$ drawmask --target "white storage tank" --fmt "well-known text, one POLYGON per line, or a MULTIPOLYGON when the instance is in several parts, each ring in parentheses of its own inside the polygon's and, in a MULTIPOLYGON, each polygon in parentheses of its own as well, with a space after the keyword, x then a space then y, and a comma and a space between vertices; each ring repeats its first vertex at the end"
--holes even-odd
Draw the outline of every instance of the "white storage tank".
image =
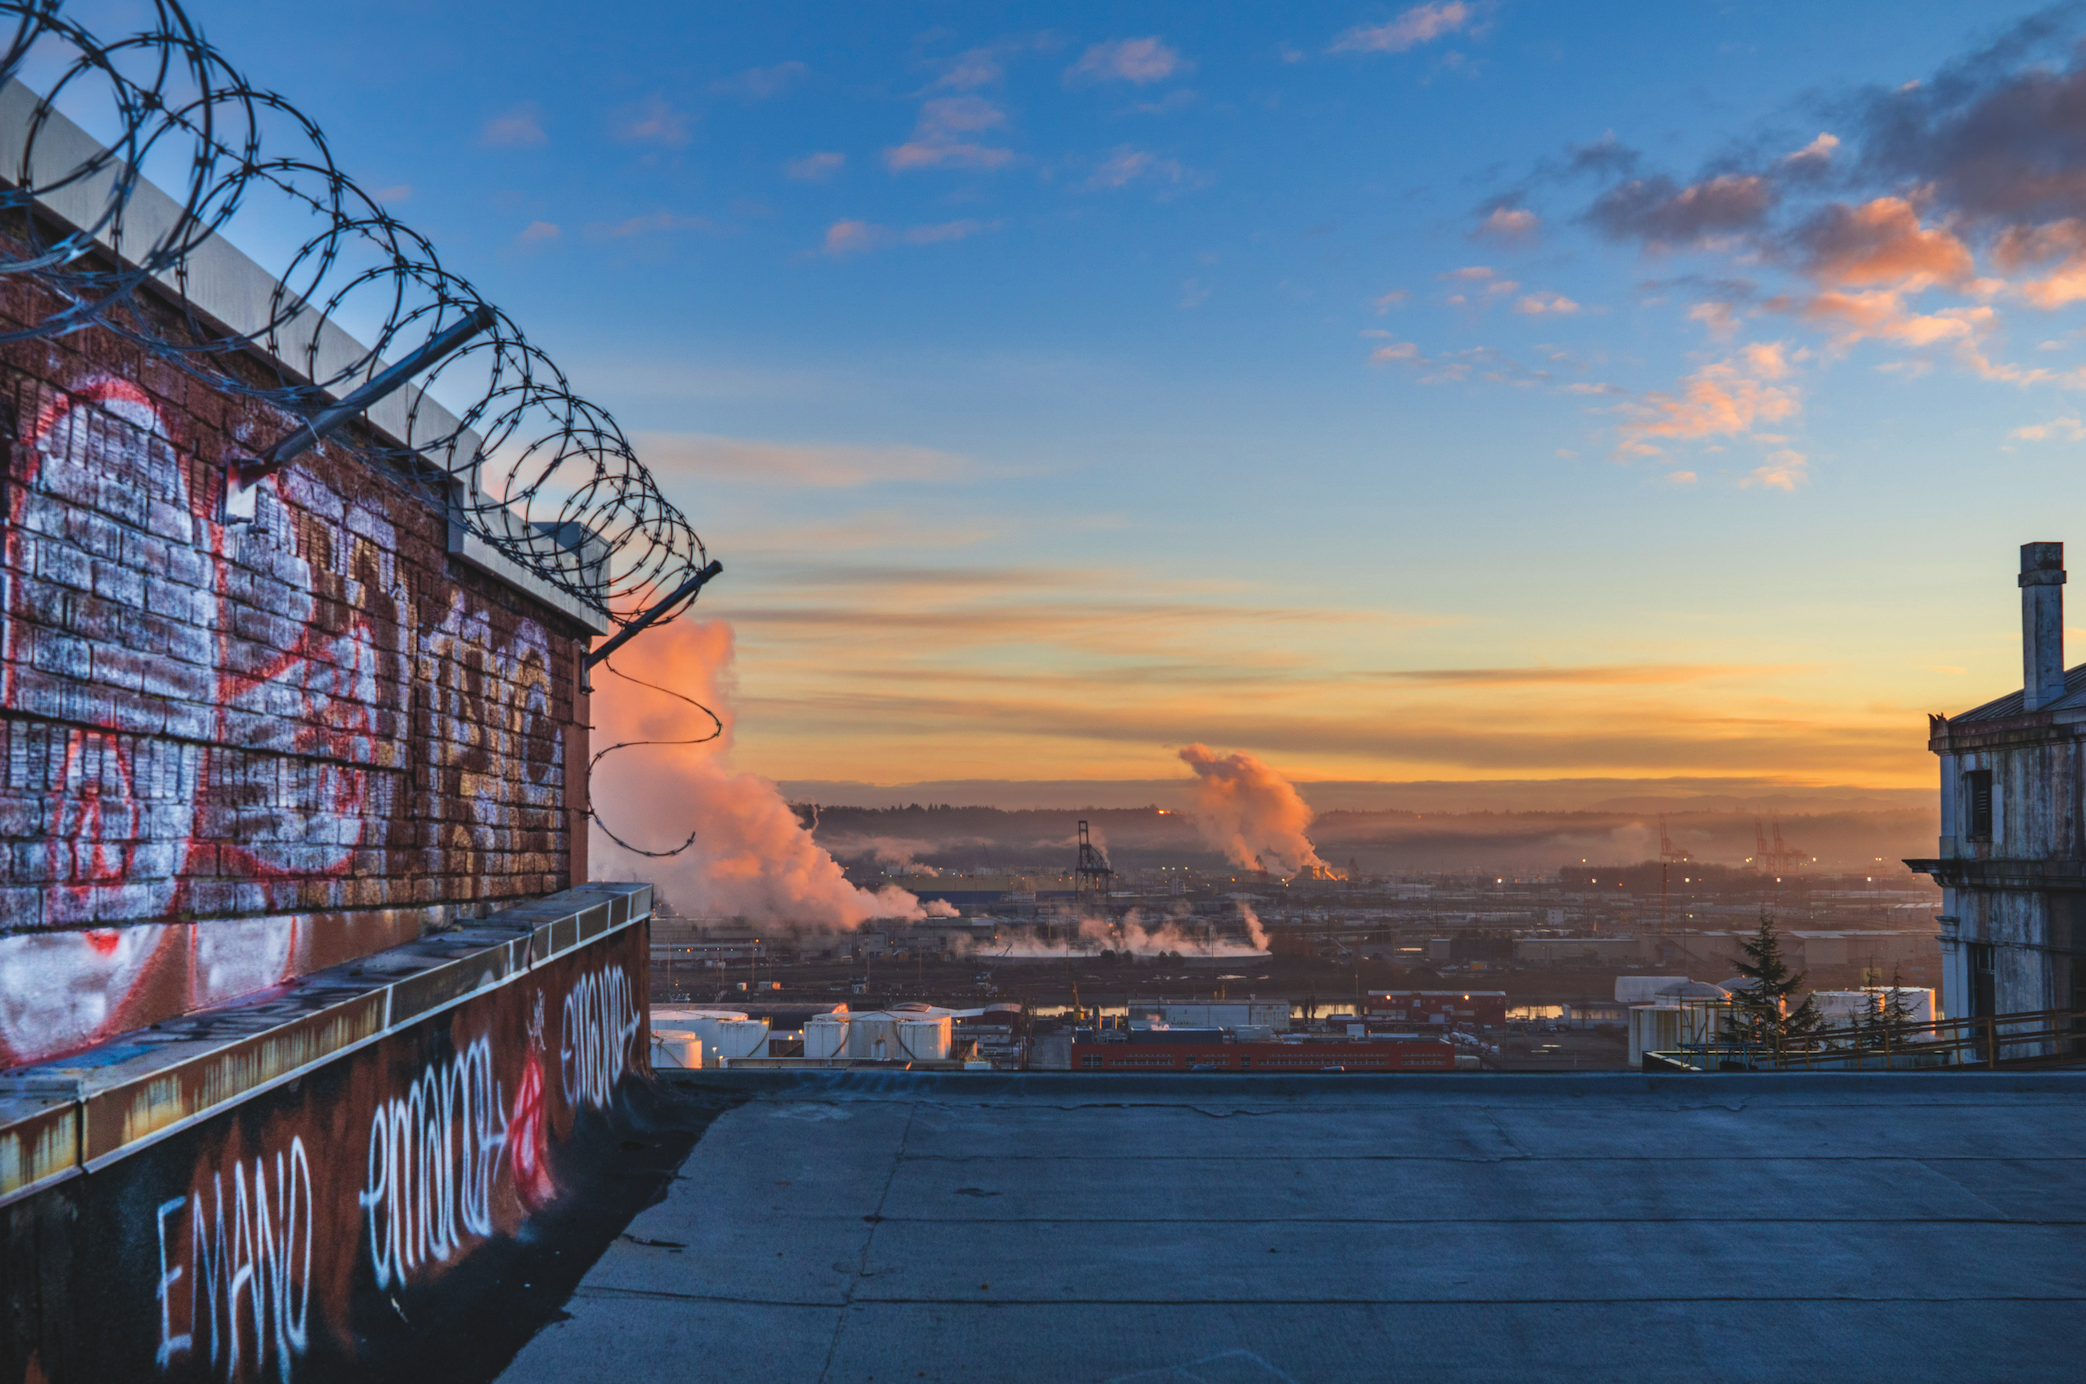
POLYGON ((902 1017, 895 1026, 899 1049, 896 1060, 915 1061, 947 1061, 951 1050, 953 1020, 949 1015, 928 1016, 902 1017))
POLYGON ((1659 992, 1668 986, 1687 983, 1687 976, 1619 975, 1615 982, 1615 1000, 1617 1004, 1628 1005, 1656 1003, 1659 992))
POLYGON ((750 1018, 745 1012, 735 1010, 673 1007, 652 1010, 651 1026, 655 1035, 668 1038, 697 1039, 713 1066, 721 1066, 736 1058, 765 1055, 769 1026, 767 1020, 750 1018))
POLYGON ((1629 1060, 1632 1068, 1641 1068, 1644 1053, 1648 1051, 1674 1051, 1680 1047, 1680 1022, 1684 1011, 1677 1005, 1639 1004, 1629 1008, 1629 1060))
POLYGON ((1638 1068, 1646 1051, 1673 1051, 1690 1044, 1712 1044, 1719 1040, 1730 1002, 1730 993, 1722 987, 1699 982, 1683 981, 1663 986, 1654 996, 1655 1003, 1631 1006, 1629 1063, 1638 1068))
MULTIPOLYGON (((853 1013, 845 1027, 844 1042, 831 1055, 858 1061, 904 1062, 947 1060, 953 1046, 953 1011, 916 1003, 887 1011, 853 1013)), ((837 1016, 817 1016, 806 1027, 806 1056, 822 1055, 814 1048, 813 1025, 820 1018, 837 1016)))
POLYGON ((829 1059, 842 1056, 848 1042, 851 1016, 845 1012, 812 1015, 804 1025, 804 1056, 808 1058, 829 1059))
POLYGON ((702 1068, 702 1039, 679 1033, 661 1033, 655 1030, 651 1040, 651 1060, 654 1070, 688 1069, 693 1070, 702 1068))
POLYGON ((896 1017, 888 1012, 871 1011, 855 1014, 848 1027, 845 1054, 848 1059, 863 1061, 889 1061, 897 1058, 896 1017))

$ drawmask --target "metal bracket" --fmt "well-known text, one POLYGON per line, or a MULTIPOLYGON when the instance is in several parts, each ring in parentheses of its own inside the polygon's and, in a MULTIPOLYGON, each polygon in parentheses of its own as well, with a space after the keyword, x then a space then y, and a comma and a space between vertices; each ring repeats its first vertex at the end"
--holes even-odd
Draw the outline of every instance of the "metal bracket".
POLYGON ((671 594, 631 622, 599 649, 584 656, 583 667, 590 669, 605 660, 625 643, 685 600, 692 600, 706 583, 722 572, 721 562, 712 561, 685 582, 671 594))
POLYGON ((228 463, 224 507, 227 524, 253 522, 259 484, 429 367, 448 356, 493 324, 497 315, 489 305, 481 304, 465 319, 442 332, 338 402, 308 417, 301 425, 254 458, 228 463))

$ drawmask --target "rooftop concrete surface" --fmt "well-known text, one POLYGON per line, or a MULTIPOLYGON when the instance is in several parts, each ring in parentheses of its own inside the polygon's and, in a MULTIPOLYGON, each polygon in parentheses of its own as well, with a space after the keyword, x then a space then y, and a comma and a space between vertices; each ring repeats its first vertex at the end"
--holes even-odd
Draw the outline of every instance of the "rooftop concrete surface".
POLYGON ((710 1125, 661 1203, 641 1212, 501 1378, 521 1384, 597 1378, 762 1381, 957 1380, 1219 1382, 1594 1380, 2041 1380, 2078 1377, 2086 1280, 2086 1073, 1241 1077, 689 1072, 702 1091, 744 1098, 710 1125))

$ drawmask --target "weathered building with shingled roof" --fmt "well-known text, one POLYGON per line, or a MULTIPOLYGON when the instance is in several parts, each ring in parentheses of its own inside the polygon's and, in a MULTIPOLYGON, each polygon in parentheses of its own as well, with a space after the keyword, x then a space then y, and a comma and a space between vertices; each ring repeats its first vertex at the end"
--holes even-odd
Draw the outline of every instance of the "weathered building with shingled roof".
POLYGON ((1931 716, 1929 747, 1940 759, 1940 829, 1938 858, 1906 861, 1942 885, 1943 1007, 1952 1018, 2086 1006, 2086 964, 2086 849, 2086 665, 2066 671, 2063 656, 2063 552, 2061 543, 2029 543, 2021 546, 2024 688, 1952 718, 1931 716))

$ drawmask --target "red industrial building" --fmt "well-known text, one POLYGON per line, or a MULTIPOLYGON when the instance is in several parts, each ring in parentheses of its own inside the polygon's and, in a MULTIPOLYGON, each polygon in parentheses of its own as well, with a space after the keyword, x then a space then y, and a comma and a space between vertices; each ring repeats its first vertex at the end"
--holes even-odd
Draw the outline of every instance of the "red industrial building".
POLYGON ((1364 1017, 1408 1024, 1450 1028, 1460 1026, 1504 1028, 1507 995, 1501 991, 1460 991, 1396 991, 1372 992, 1367 997, 1364 1017))

